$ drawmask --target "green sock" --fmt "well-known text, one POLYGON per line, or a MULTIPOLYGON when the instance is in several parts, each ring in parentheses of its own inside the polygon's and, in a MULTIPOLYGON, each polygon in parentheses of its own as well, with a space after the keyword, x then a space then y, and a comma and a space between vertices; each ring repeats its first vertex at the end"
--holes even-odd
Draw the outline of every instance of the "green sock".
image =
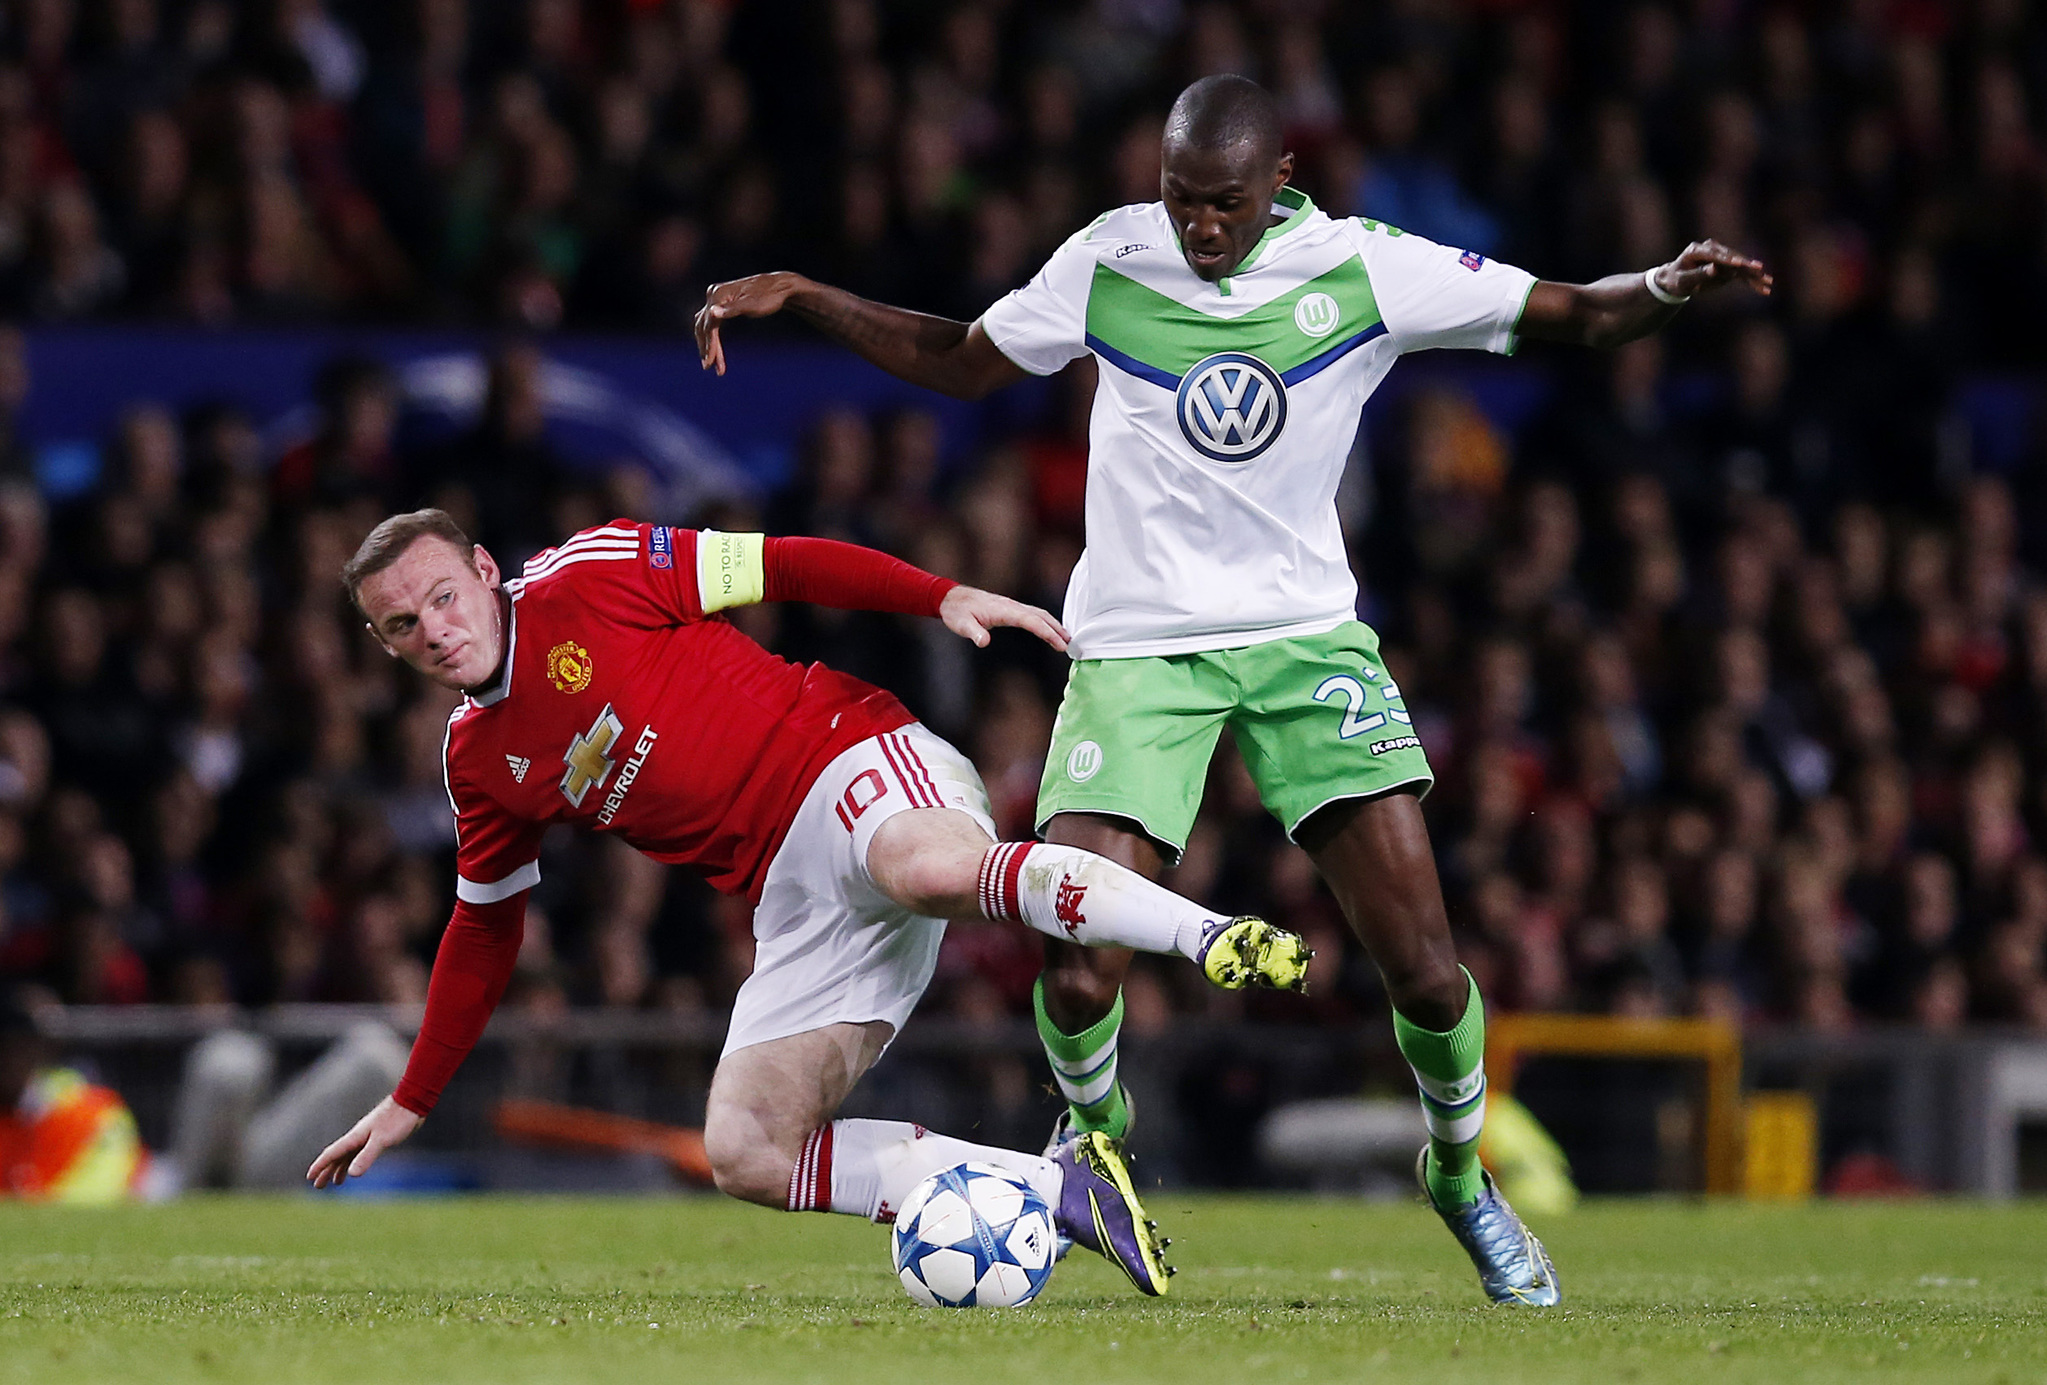
POLYGON ((1066 1035, 1046 1013, 1042 976, 1034 986, 1034 1004, 1037 1026, 1058 1088, 1068 1101, 1077 1128, 1083 1132, 1100 1130, 1120 1140, 1127 1131, 1129 1117, 1124 1092, 1117 1078, 1117 1041, 1125 1006, 1120 990, 1108 1015, 1078 1035, 1066 1035))
POLYGON ((1424 1177, 1433 1202, 1446 1209, 1472 1204, 1479 1198, 1484 1183, 1477 1153, 1485 1106, 1483 1005, 1475 981, 1466 973, 1469 989, 1464 1014, 1449 1032, 1431 1031, 1414 1024, 1396 1011, 1393 1021, 1399 1048, 1416 1075, 1431 1139, 1424 1177))

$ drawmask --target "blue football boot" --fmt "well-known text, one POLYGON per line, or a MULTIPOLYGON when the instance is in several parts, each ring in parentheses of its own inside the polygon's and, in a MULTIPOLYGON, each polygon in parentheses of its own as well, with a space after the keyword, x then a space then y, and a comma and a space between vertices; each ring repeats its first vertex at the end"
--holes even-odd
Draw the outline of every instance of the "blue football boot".
POLYGON ((1487 1296, 1496 1304, 1551 1308, 1561 1301, 1556 1272, 1544 1248, 1498 1192, 1489 1173, 1483 1175, 1483 1189, 1476 1203, 1453 1211, 1437 1207, 1429 1193, 1425 1174, 1428 1148, 1424 1147, 1415 1167, 1423 1193, 1473 1261, 1487 1296))
POLYGON ((1062 1145, 1054 1159, 1064 1169, 1064 1180, 1055 1217, 1058 1232, 1076 1244, 1104 1256, 1124 1272, 1141 1293, 1151 1296, 1165 1296, 1173 1269, 1164 1263, 1163 1253, 1169 1241, 1157 1235, 1156 1223, 1147 1220, 1118 1142, 1099 1131, 1084 1133, 1062 1145))

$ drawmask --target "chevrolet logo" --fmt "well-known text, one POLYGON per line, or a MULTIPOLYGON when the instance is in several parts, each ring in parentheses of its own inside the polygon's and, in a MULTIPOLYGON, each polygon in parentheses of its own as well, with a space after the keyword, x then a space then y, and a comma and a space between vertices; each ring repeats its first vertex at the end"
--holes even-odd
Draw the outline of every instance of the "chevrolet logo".
POLYGON ((612 772, 615 762, 607 753, 623 734, 624 726, 608 703, 587 732, 573 741, 562 757, 566 768, 559 787, 572 806, 579 807, 590 790, 603 784, 612 772))

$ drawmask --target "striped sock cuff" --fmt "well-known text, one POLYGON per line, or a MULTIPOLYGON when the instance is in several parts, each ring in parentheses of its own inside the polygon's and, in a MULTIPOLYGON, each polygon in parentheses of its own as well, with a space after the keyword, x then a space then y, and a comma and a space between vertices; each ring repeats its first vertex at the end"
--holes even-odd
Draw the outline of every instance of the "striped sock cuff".
POLYGON ((980 906, 985 917, 996 920, 1020 920, 1022 916, 1019 895, 1019 879, 1026 858, 1034 843, 998 843, 985 853, 978 875, 977 888, 980 906))
POLYGON ((792 1171, 787 1200, 788 1211, 831 1211, 832 1178, 833 1126, 828 1124, 815 1130, 808 1136, 792 1171))
POLYGON ((1113 1040, 1090 1067, 1077 1071, 1081 1064, 1070 1064, 1055 1058, 1051 1062, 1054 1079, 1062 1095, 1072 1104, 1079 1107, 1087 1107, 1103 1101, 1113 1093, 1117 1079, 1117 1050, 1113 1040))
POLYGON ((1421 1100, 1427 1126, 1433 1139, 1447 1144, 1460 1145, 1477 1139, 1483 1128, 1486 1111, 1486 1087, 1481 1075, 1475 1093, 1465 1101, 1453 1104, 1438 1100, 1424 1088, 1421 1100))

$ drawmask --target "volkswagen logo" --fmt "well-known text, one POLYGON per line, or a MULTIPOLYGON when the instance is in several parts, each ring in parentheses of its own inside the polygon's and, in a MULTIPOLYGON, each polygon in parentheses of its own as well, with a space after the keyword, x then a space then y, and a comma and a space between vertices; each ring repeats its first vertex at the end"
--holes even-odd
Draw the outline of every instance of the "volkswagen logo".
POLYGON ((1228 352, 1212 355, 1192 366, 1177 389, 1176 406, 1180 427, 1188 442, 1205 457, 1222 462, 1244 462, 1263 454, 1284 429, 1287 413, 1287 397, 1279 374, 1257 357, 1245 353, 1228 352))

